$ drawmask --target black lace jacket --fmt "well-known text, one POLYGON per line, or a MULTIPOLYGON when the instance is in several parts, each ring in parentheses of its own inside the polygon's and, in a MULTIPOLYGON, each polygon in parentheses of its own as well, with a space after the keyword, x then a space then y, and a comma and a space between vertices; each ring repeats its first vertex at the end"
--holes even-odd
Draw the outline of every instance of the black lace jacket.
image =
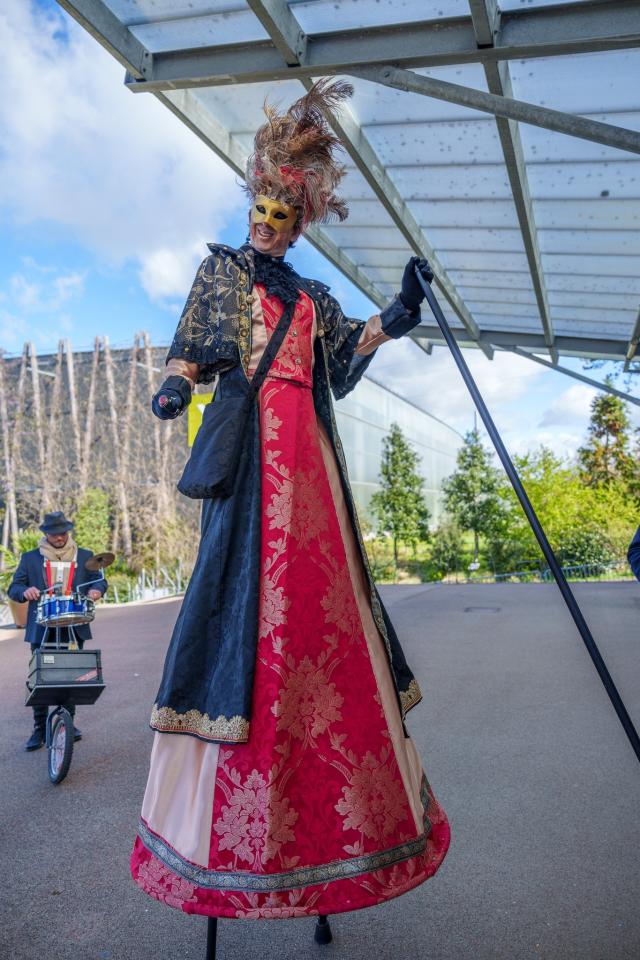
MULTIPOLYGON (((249 296, 256 278, 256 253, 248 244, 238 249, 219 244, 208 244, 211 254, 203 260, 198 270, 167 357, 200 364, 199 383, 211 382, 216 374, 229 369, 240 362, 247 371, 251 350, 251 316, 249 296)), ((354 352, 366 322, 346 317, 339 304, 329 293, 329 288, 320 282, 299 277, 292 268, 285 264, 286 279, 308 294, 315 303, 318 336, 324 340, 331 388, 336 399, 343 397, 354 387, 366 369, 373 355, 359 356, 354 352)), ((389 331, 396 320, 400 322, 407 317, 406 309, 397 296, 381 313, 385 329, 389 331)))

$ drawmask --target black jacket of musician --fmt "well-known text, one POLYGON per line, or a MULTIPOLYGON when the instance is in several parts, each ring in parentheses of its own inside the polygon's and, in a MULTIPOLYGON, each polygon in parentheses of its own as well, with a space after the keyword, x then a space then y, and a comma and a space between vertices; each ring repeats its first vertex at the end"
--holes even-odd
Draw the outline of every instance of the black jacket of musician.
MULTIPOLYGON (((27 588, 35 586, 42 592, 47 588, 44 558, 37 548, 23 554, 8 590, 8 597, 17 602, 24 602, 24 593, 27 588)), ((98 577, 97 573, 86 569, 86 563, 94 554, 88 549, 78 548, 75 572, 72 583, 72 590, 77 590, 76 584, 87 584, 80 587, 79 592, 84 595, 91 589, 99 590, 104 596, 108 586, 107 581, 98 577)), ((27 643, 39 645, 42 641, 45 629, 36 623, 36 617, 38 601, 29 601, 27 624, 24 638, 27 643)), ((73 627, 80 640, 85 641, 92 638, 89 624, 73 627)))

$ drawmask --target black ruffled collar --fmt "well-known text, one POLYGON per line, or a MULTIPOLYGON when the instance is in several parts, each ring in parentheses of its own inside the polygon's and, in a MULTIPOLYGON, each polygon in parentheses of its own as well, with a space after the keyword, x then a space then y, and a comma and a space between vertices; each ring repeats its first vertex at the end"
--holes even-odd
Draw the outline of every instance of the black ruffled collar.
POLYGON ((301 279, 291 265, 282 258, 269 256, 261 253, 249 244, 244 244, 241 250, 251 250, 255 268, 255 282, 263 285, 268 296, 277 296, 284 305, 297 303, 301 286, 301 279))

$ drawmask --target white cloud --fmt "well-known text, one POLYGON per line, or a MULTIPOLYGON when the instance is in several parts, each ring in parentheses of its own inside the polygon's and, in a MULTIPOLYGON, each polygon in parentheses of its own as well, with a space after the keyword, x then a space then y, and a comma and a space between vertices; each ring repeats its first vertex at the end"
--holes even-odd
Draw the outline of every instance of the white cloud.
MULTIPOLYGON (((463 432, 472 427, 474 404, 448 349, 436 347, 429 357, 415 344, 406 339, 384 345, 378 352, 371 370, 372 376, 400 394, 463 432)), ((531 362, 511 354, 497 352, 491 362, 478 350, 465 350, 464 356, 489 409, 502 430, 517 426, 511 409, 514 402, 524 397, 531 386, 545 372, 531 362)))
POLYGON ((589 421, 591 402, 598 391, 594 388, 580 384, 575 384, 560 394, 544 412, 539 424, 541 428, 557 425, 561 426, 578 425, 584 428, 589 421))
POLYGON ((233 173, 152 95, 134 95, 124 88, 122 67, 77 25, 56 9, 45 11, 22 0, 7 0, 0 11, 0 31, 4 38, 0 74, 3 95, 0 107, 0 206, 18 222, 51 220, 71 230, 73 236, 114 267, 132 259, 140 264, 141 281, 152 298, 186 291, 197 263, 206 253, 201 238, 214 236, 228 217, 243 201, 233 173))
POLYGON ((53 282, 53 287, 54 291, 53 302, 55 309, 75 295, 82 292, 84 284, 84 275, 78 272, 74 272, 56 277, 53 282))
POLYGON ((64 273, 54 276, 55 268, 40 265, 28 257, 24 262, 30 273, 14 274, 9 280, 9 288, 12 302, 25 313, 51 313, 59 310, 62 305, 74 296, 81 294, 84 286, 84 274, 77 272, 64 273), (46 280, 41 279, 42 274, 46 275, 46 280))
POLYGON ((7 311, 0 311, 0 343, 5 350, 12 352, 21 348, 24 341, 28 335, 28 330, 26 322, 22 319, 7 311))
POLYGON ((168 248, 160 248, 142 256, 142 263, 139 273, 141 284, 152 300, 156 300, 178 295, 185 297, 192 283, 194 274, 193 265, 195 259, 201 258, 205 245, 203 240, 188 249, 179 251, 168 248))
POLYGON ((38 306, 41 291, 40 284, 31 282, 23 275, 15 275, 11 277, 9 282, 13 301, 23 310, 30 310, 38 306))
POLYGON ((525 431, 514 437, 510 447, 510 453, 522 455, 528 452, 535 450, 543 446, 549 449, 561 459, 571 461, 574 457, 577 449, 585 443, 585 430, 556 429, 552 430, 535 429, 525 431))

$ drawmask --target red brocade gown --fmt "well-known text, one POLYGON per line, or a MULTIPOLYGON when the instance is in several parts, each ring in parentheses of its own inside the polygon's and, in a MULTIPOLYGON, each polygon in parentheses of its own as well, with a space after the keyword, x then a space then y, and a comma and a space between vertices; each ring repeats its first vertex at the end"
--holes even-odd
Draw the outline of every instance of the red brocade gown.
MULTIPOLYGON (((330 442, 315 413, 312 392, 314 318, 312 301, 302 293, 289 331, 260 393, 262 520, 259 632, 250 735, 247 743, 207 743, 190 736, 156 732, 140 827, 131 860, 133 879, 148 895, 188 913, 241 918, 286 918, 342 912, 374 905, 406 892, 435 874, 449 846, 449 825, 428 784, 412 741, 405 736, 387 657, 371 611, 368 588, 330 442)), ((283 305, 257 285, 253 293, 253 368, 281 314, 283 305)))

